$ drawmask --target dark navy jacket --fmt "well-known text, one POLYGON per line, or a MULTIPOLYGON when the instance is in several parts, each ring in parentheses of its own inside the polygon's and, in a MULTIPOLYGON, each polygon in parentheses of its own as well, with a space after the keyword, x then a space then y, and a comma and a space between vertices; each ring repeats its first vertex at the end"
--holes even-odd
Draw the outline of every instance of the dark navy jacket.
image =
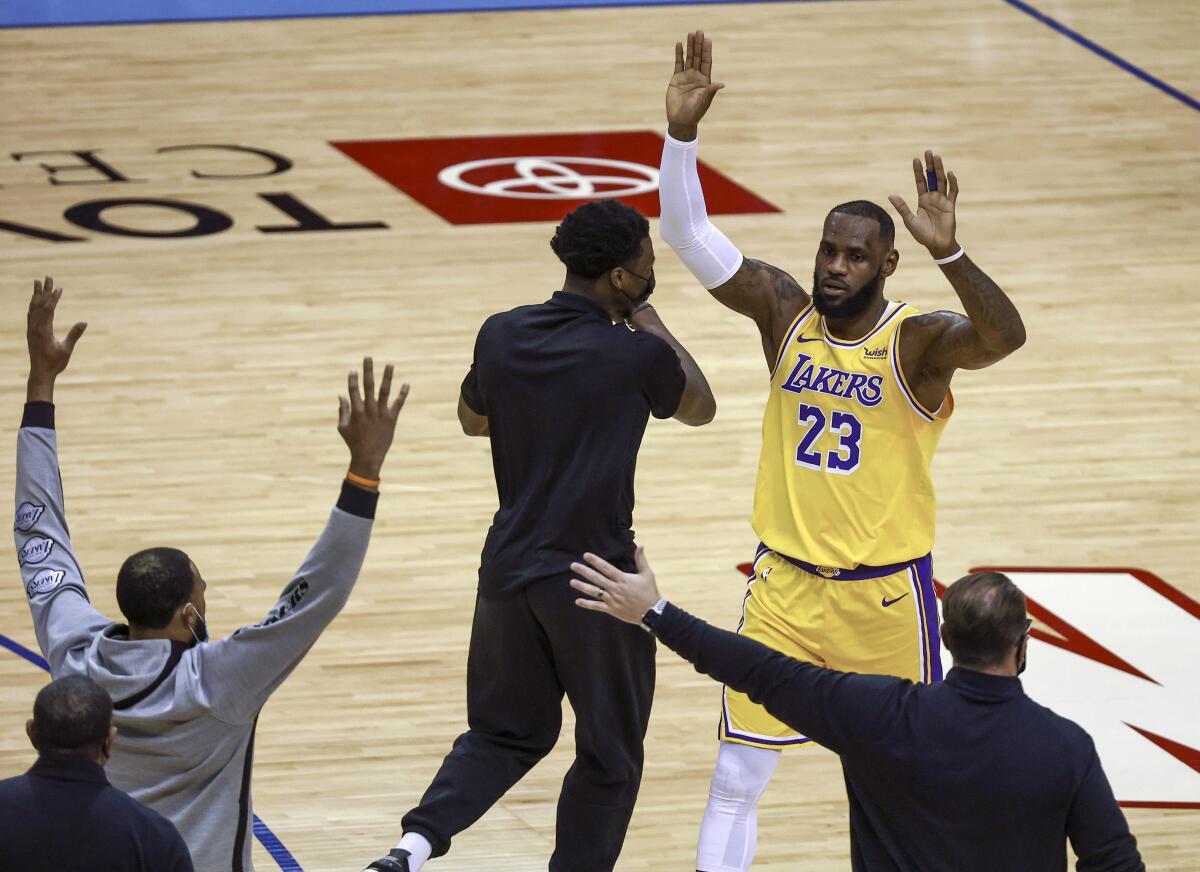
POLYGON ((1026 697, 1019 680, 954 667, 943 683, 928 685, 890 677, 841 673, 793 660, 755 641, 712 627, 668 603, 661 617, 649 614, 646 621, 660 640, 705 673, 748 695, 776 717, 841 756, 849 801, 852 863, 855 872, 1063 872, 1066 868, 1066 838, 1071 839, 1080 872, 1144 872, 1142 861, 1104 773, 1091 738, 1082 728, 1026 697))
POLYGON ((26 774, 0 781, 0 869, 28 872, 193 872, 192 860, 183 839, 168 820, 110 785, 101 765, 81 758, 40 757, 26 774))

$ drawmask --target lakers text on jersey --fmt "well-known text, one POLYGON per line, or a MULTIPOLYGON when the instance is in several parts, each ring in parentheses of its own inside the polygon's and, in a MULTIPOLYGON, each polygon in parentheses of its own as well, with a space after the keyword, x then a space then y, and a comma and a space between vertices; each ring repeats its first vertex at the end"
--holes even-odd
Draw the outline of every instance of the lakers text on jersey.
POLYGON ((763 421, 763 438, 752 521, 756 534, 772 550, 825 568, 852 569, 860 565, 885 565, 911 560, 930 552, 934 538, 936 505, 928 467, 954 403, 949 393, 939 410, 924 409, 909 389, 899 365, 897 339, 902 322, 919 311, 903 303, 890 302, 875 328, 855 342, 832 337, 811 304, 796 318, 779 350, 763 421))

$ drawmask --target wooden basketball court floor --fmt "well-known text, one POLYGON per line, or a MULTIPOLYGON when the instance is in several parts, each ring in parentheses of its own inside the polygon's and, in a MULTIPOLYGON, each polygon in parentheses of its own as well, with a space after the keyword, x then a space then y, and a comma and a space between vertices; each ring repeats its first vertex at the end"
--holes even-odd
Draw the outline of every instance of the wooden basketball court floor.
MULTIPOLYGON (((217 637, 261 618, 321 528, 346 462, 333 422, 345 371, 366 352, 392 361, 413 387, 388 464, 371 552, 351 602, 262 714, 255 755, 254 808, 304 870, 356 870, 399 838, 399 817, 416 801, 464 723, 464 666, 478 555, 495 501, 487 442, 462 436, 453 409, 477 327, 490 312, 546 298, 562 278, 547 244, 554 222, 451 225, 345 158, 329 141, 619 130, 659 130, 674 41, 700 26, 715 38, 717 77, 727 83, 702 131, 701 158, 783 210, 715 219, 743 251, 807 277, 823 213, 837 201, 911 194, 911 157, 933 146, 960 177, 959 236, 972 256, 1009 290, 1028 324, 1028 345, 996 368, 955 378, 957 408, 934 467, 940 507, 935 573, 947 583, 977 565, 1145 567, 1195 599, 1200 482, 1196 279, 1200 273, 1200 112, 1001 0, 862 1, 337 18, 0 31, 0 220, 85 239, 69 243, 1 231, 0 399, 15 430, 24 394, 23 316, 32 279, 49 272, 68 289, 61 318, 91 323, 58 393, 60 444, 73 539, 99 609, 117 616, 112 579, 127 553, 159 543, 185 548, 207 577, 210 630, 217 637), (135 238, 83 229, 62 214, 85 200, 127 197, 187 200, 232 216, 230 230, 196 238, 135 238), (259 194, 287 192, 336 222, 385 222, 384 230, 263 234, 257 226, 292 223, 259 194), (10 157, 40 150, 89 150, 130 182, 58 185, 40 164, 81 164, 72 155, 10 157), (219 142, 271 150, 295 163, 285 175, 236 179, 195 178, 263 172, 263 159, 244 153, 159 148, 219 142)), ((669 597, 719 625, 734 627, 744 586, 735 568, 756 544, 749 526, 765 371, 752 325, 711 300, 660 243, 656 300, 666 322, 694 353, 718 393, 718 419, 702 430, 652 421, 639 462, 636 528, 669 597)), ((690 869, 714 752, 718 686, 663 650, 642 793, 618 870, 690 869)), ((847 869, 846 801, 836 758, 819 748, 789 753, 762 803, 757 870, 847 869)), ((1191 1, 1046 0, 1041 11, 1188 95, 1200 95, 1200 17, 1191 1)), ((552 849, 554 800, 573 749, 569 715, 559 748, 429 869, 539 869, 552 849)), ((1200 869, 1200 811, 1137 807, 1125 811, 1152 870, 1200 869)), ((33 758, 22 728, 45 674, 0 650, 0 778, 23 771, 33 758)), ((886 290, 923 308, 959 308, 952 291, 901 226, 901 268, 886 290)), ((0 594, 0 634, 36 649, 12 551, 0 594)), ((191 226, 192 219, 131 205, 111 222, 165 230, 191 226)), ((105 181, 96 169, 57 172, 57 181, 105 181)), ((256 844, 258 869, 278 867, 256 844)))

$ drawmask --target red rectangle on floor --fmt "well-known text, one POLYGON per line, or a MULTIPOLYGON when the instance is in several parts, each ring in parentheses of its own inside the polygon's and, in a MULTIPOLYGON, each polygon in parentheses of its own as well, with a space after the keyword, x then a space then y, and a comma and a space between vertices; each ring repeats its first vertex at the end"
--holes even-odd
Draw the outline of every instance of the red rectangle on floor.
MULTIPOLYGON (((421 139, 347 141, 330 143, 358 163, 452 224, 469 224, 556 221, 581 203, 604 198, 617 198, 652 218, 658 216, 658 170, 663 144, 662 136, 648 131, 421 139)), ((709 214, 764 213, 780 210, 702 162, 698 166, 709 214)))

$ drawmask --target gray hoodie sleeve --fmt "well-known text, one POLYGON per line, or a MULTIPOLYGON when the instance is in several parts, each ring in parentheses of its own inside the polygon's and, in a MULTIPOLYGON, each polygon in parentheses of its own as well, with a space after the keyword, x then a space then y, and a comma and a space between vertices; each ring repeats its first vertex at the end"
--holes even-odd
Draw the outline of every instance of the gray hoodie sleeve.
POLYGON ((216 717, 232 724, 253 720, 264 703, 292 671, 345 604, 356 581, 367 550, 378 495, 346 482, 326 527, 301 566, 263 621, 240 629, 225 639, 200 647, 202 691, 216 717))
POLYGON ((67 673, 83 673, 85 653, 93 637, 112 622, 93 608, 89 600, 82 572, 76 560, 70 541, 58 462, 53 404, 44 402, 26 403, 21 429, 18 434, 14 533, 22 580, 32 614, 37 641, 54 677, 67 673))

